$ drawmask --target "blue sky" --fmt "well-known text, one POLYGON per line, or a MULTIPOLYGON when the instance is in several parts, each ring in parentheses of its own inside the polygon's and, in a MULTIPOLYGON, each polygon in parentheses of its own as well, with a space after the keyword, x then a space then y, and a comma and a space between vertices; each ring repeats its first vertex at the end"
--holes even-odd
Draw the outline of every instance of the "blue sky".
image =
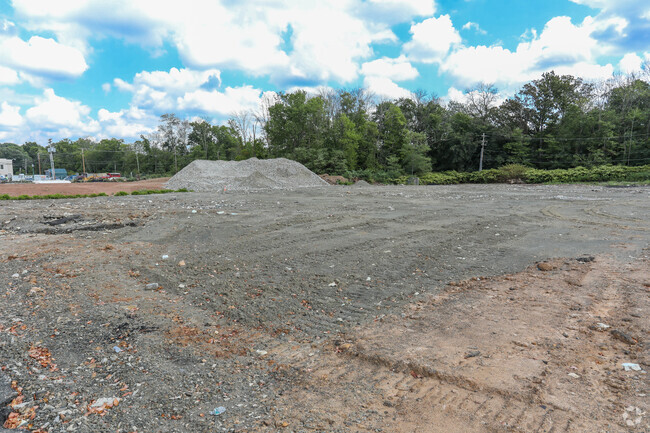
POLYGON ((188 0, 184 2, 164 0, 0 0, 0 141, 20 143, 33 140, 43 144, 48 138, 117 137, 128 141, 155 130, 160 115, 171 111, 182 117, 204 117, 221 124, 233 113, 259 110, 260 102, 281 90, 365 87, 381 98, 408 97, 413 90, 423 90, 447 100, 463 100, 463 93, 482 82, 494 84, 504 97, 512 94, 523 84, 550 70, 602 81, 617 73, 639 72, 650 59, 650 3, 638 0, 315 0, 188 0))

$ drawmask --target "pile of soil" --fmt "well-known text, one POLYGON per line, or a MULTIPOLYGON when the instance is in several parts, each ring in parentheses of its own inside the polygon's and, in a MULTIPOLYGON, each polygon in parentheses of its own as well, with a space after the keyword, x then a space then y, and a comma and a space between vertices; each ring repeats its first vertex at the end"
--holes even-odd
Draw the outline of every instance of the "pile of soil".
POLYGON ((327 183, 300 163, 283 158, 264 160, 252 158, 244 161, 218 161, 196 160, 183 169, 168 181, 166 187, 173 189, 186 188, 195 191, 212 191, 216 190, 241 191, 272 189, 290 189, 327 186, 327 183))

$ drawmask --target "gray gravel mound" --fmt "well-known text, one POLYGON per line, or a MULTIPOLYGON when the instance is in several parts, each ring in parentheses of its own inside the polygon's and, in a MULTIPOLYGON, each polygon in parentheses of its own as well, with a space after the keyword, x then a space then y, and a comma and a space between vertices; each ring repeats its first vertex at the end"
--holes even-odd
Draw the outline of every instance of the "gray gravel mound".
POLYGON ((218 161, 198 160, 194 161, 170 179, 166 184, 167 188, 176 189, 185 188, 195 191, 212 191, 225 189, 229 191, 246 191, 270 189, 290 189, 327 186, 327 183, 300 163, 283 158, 264 160, 252 158, 244 161, 218 161))

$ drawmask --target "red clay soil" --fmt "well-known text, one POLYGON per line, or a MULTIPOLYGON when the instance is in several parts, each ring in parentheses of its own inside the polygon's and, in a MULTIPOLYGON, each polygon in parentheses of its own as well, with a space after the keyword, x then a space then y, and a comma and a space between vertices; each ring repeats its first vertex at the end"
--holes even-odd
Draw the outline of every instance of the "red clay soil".
POLYGON ((100 193, 105 193, 110 195, 122 191, 131 192, 139 190, 156 190, 164 188, 164 183, 170 178, 158 178, 133 182, 95 182, 81 183, 59 184, 34 184, 30 183, 0 184, 0 195, 4 194, 8 194, 12 196, 27 195, 38 195, 59 194, 70 195, 100 193))

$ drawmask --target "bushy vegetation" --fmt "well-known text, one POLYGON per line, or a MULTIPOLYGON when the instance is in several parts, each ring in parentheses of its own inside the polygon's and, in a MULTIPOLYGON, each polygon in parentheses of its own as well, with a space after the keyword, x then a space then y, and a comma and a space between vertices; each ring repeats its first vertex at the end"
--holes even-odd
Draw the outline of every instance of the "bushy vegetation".
MULTIPOLYGON (((507 165, 500 168, 467 173, 451 171, 424 174, 419 179, 421 185, 443 185, 467 183, 489 183, 512 182, 534 184, 557 183, 576 183, 609 182, 615 181, 622 182, 650 182, 650 165, 632 167, 607 165, 588 168, 584 167, 578 167, 567 169, 544 170, 527 167, 520 165, 507 165)), ((406 184, 409 176, 401 176, 392 179, 387 183, 406 184)))

